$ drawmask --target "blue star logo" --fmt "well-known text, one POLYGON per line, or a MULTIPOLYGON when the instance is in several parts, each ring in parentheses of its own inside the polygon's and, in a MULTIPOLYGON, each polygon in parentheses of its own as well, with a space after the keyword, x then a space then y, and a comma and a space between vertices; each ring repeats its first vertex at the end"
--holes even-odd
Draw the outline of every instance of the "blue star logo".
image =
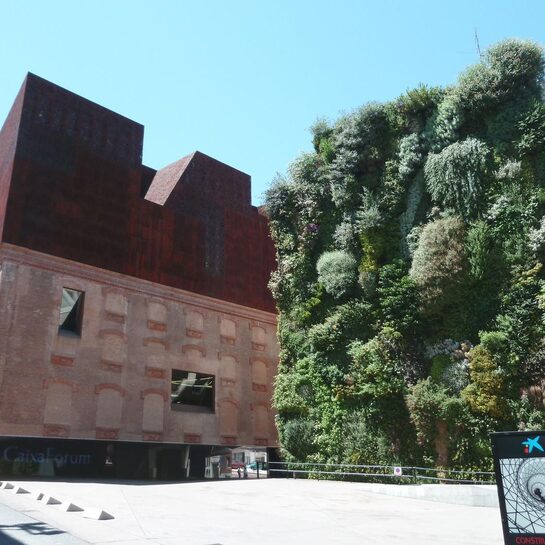
POLYGON ((521 444, 525 446, 525 452, 531 454, 534 448, 542 452, 545 452, 543 447, 539 444, 539 440, 540 438, 541 437, 537 436, 532 439, 533 438, 527 438, 525 442, 524 440, 521 444))

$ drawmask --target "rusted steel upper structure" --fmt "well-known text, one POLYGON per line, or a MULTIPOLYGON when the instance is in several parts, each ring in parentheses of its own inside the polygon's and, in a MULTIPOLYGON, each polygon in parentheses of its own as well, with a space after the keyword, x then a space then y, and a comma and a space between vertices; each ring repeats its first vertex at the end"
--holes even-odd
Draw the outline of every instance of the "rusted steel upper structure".
POLYGON ((275 308, 267 283, 275 258, 273 245, 268 234, 267 221, 251 203, 249 176, 202 153, 196 152, 158 171, 142 165, 143 126, 30 73, 25 80, 0 134, 0 241, 127 275, 274 313, 275 308))

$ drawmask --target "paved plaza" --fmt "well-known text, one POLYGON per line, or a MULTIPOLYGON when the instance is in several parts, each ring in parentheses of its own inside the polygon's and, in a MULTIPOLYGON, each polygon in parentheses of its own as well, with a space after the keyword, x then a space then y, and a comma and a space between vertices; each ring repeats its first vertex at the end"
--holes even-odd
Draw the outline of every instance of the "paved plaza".
POLYGON ((261 544, 266 545, 345 544, 462 545, 502 545, 500 516, 498 507, 474 507, 389 496, 370 492, 370 486, 360 483, 282 479, 149 484, 148 483, 30 482, 19 483, 31 492, 43 492, 64 501, 71 501, 85 510, 80 512, 64 512, 59 505, 45 505, 27 494, 17 495, 11 490, 0 490, 0 545, 82 545, 86 543, 105 545, 232 545, 261 544), (103 509, 115 517, 111 520, 94 520, 85 517, 91 508, 103 509))

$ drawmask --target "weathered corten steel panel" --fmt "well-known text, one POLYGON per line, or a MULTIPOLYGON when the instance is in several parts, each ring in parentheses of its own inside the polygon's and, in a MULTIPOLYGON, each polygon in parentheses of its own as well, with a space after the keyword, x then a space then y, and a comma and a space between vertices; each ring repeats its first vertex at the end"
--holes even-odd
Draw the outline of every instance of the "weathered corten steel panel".
POLYGON ((0 135, 0 233, 4 242, 158 283, 195 292, 274 313, 274 303, 266 285, 275 263, 274 251, 266 220, 250 202, 250 176, 198 152, 156 172, 142 164, 143 126, 29 73, 0 135))
POLYGON ((11 180, 16 147, 24 95, 25 94, 26 80, 25 80, 8 115, 0 133, 0 241, 1 239, 5 220, 6 208, 11 180))

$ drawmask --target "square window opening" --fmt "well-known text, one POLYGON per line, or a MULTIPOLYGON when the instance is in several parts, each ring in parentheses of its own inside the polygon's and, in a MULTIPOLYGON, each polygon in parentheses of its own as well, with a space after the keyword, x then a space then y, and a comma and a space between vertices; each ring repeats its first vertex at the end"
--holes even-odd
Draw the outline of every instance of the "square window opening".
POLYGON ((204 410, 214 412, 215 394, 215 379, 214 375, 193 372, 173 369, 171 380, 171 404, 172 408, 184 410, 204 410))
POLYGON ((84 292, 68 288, 63 288, 61 301, 59 323, 59 333, 71 333, 80 336, 82 329, 83 308, 84 298, 84 292))

